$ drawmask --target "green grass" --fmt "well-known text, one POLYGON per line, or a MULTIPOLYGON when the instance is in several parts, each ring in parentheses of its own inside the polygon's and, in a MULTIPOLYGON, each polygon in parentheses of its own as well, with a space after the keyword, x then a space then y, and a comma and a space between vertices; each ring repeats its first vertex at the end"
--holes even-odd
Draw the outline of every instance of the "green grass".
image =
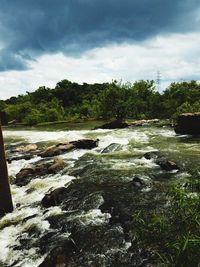
POLYGON ((146 214, 141 212, 133 215, 133 224, 132 239, 135 244, 144 250, 150 250, 157 258, 160 263, 160 266, 172 267, 173 266, 179 267, 200 266, 200 197, 199 193, 186 193, 186 191, 175 186, 173 186, 166 191, 168 198, 168 207, 159 212, 152 214, 146 214))

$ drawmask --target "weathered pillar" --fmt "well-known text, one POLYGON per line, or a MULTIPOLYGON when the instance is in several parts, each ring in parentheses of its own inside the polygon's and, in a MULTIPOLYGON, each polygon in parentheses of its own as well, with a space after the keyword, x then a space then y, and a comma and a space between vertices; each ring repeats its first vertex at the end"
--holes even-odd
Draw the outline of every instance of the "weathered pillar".
POLYGON ((6 161, 4 145, 3 138, 2 130, 1 125, 1 120, 0 122, 0 215, 4 215, 5 213, 12 212, 13 210, 13 206, 10 188, 8 174, 7 165, 6 161))

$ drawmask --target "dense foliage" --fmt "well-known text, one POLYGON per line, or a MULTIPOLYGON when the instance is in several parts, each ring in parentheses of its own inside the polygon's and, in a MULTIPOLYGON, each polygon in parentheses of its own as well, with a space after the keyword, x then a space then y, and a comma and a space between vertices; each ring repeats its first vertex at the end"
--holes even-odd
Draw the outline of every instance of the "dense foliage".
POLYGON ((92 84, 83 83, 82 85, 65 80, 62 80, 52 89, 45 87, 40 87, 34 92, 28 92, 24 95, 20 95, 4 101, 0 100, 0 111, 6 111, 9 120, 17 120, 28 125, 32 125, 43 122, 50 122, 62 120, 87 119, 92 118, 96 119, 125 118, 137 119, 154 118, 175 118, 179 113, 186 112, 200 111, 200 84, 195 81, 176 83, 172 83, 162 94, 156 91, 154 81, 146 81, 142 80, 134 83, 120 83, 113 81, 112 83, 92 84))
MULTIPOLYGON (((200 244, 200 201, 200 197, 199 192, 188 192, 184 189, 177 186, 172 186, 167 193, 169 202, 165 210, 150 215, 141 212, 133 215, 134 228, 132 232, 133 242, 143 250, 147 251, 151 251, 155 258, 159 258, 161 262, 160 266, 164 266, 169 267, 174 266, 178 267, 195 266, 199 266, 200 262, 199 250, 200 244)), ((199 191, 199 179, 198 182, 198 188, 199 191)))

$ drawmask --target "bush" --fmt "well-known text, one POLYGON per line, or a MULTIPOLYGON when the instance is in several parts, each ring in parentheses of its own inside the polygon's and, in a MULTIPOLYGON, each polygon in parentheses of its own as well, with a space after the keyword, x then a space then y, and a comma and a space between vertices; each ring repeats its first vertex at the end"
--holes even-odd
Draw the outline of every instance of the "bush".
POLYGON ((179 267, 184 266, 199 266, 200 260, 199 252, 200 244, 200 196, 197 192, 196 194, 186 193, 184 190, 177 187, 171 187, 167 194, 169 198, 170 204, 168 209, 159 214, 153 214, 149 216, 146 214, 139 213, 134 215, 133 218, 134 228, 132 234, 133 240, 143 249, 149 249, 158 256, 158 257, 164 266, 175 266, 179 267))
POLYGON ((42 119, 43 115, 44 114, 39 113, 41 112, 35 109, 32 109, 30 113, 27 115, 23 121, 26 125, 32 126, 39 123, 43 121, 42 119))

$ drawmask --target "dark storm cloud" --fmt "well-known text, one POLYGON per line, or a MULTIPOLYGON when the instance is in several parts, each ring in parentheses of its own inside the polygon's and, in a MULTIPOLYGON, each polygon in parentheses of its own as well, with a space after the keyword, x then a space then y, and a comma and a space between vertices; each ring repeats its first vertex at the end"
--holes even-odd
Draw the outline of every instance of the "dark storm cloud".
POLYGON ((20 70, 28 68, 26 63, 28 59, 35 59, 37 56, 48 53, 63 52, 67 54, 76 55, 88 49, 114 42, 124 42, 141 41, 160 33, 183 32, 187 32, 196 30, 195 25, 197 26, 195 12, 200 5, 197 0, 93 0, 0 0, 0 49, 0 71, 10 70, 15 69, 20 70))

